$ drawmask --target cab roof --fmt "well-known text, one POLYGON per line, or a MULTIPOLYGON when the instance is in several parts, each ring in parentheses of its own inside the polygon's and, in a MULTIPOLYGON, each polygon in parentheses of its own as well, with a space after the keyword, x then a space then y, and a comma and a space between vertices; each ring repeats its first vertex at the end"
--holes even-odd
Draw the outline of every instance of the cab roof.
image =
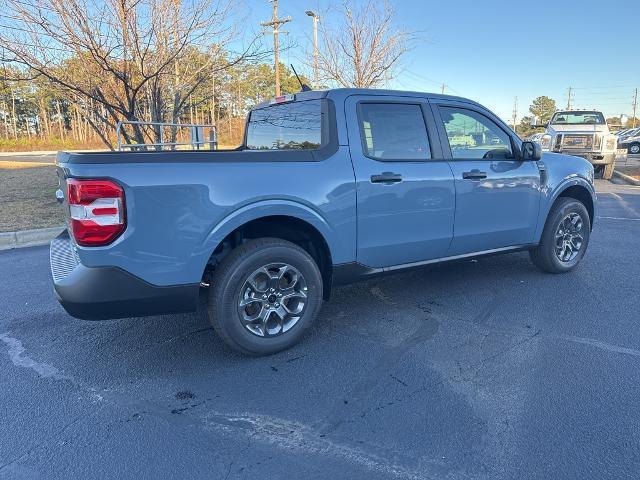
MULTIPOLYGON (((469 99, 463 97, 433 93, 425 92, 409 91, 386 89, 348 88, 337 88, 333 89, 303 91, 295 93, 295 101, 303 101, 324 98, 331 98, 337 100, 342 100, 351 95, 383 95, 407 97, 414 97, 460 101, 477 104, 477 103, 469 99)), ((257 104, 253 109, 265 108, 273 104, 275 99, 271 99, 257 104)))

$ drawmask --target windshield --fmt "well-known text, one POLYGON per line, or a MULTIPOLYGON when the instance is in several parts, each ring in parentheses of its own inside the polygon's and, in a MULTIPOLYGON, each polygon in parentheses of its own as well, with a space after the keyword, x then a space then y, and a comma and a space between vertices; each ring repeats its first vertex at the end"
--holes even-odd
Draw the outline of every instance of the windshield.
POLYGON ((247 129, 246 148, 254 150, 307 150, 320 148, 322 141, 322 109, 320 100, 304 101, 275 105, 255 110, 251 112, 247 129))
POLYGON ((559 111, 554 114, 549 124, 562 125, 579 125, 596 124, 601 125, 606 123, 603 115, 601 112, 593 111, 559 111))

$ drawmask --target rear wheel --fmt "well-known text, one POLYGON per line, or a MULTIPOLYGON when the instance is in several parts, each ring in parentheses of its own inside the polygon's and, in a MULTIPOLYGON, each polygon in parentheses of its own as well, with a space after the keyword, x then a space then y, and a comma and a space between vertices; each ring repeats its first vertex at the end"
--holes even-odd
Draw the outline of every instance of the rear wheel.
POLYGON ((211 289, 208 308, 210 320, 218 335, 232 348, 249 355, 267 355, 288 348, 298 342, 318 314, 322 301, 322 276, 313 258, 303 249, 288 241, 272 238, 264 238, 246 242, 229 253, 216 270, 211 289))
POLYGON ((589 241, 591 228, 589 215, 584 205, 576 199, 562 197, 557 200, 548 215, 539 245, 534 249, 530 251, 530 256, 533 263, 542 270, 552 273, 565 273, 576 267, 585 254, 589 241))
POLYGON ((640 152, 640 143, 636 142, 633 142, 628 148, 628 153, 631 154, 639 154, 640 152))

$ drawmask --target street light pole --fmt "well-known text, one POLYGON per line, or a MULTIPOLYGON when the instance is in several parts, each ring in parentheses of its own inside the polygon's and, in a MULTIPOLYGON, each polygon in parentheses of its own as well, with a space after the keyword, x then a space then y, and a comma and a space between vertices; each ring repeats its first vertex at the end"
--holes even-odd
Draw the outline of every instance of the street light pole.
POLYGON ((635 128, 636 120, 636 114, 638 95, 638 90, 636 87, 635 91, 632 105, 633 109, 632 124, 632 128, 635 128))
POLYGON ((314 88, 318 88, 318 22, 320 17, 314 12, 310 10, 306 11, 306 15, 312 17, 313 23, 313 80, 314 88))

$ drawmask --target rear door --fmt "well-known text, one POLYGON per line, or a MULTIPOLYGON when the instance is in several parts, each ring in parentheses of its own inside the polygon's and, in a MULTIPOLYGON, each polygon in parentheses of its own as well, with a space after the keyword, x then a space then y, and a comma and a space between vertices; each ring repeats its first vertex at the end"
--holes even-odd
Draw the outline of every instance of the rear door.
POLYGON ((489 112, 475 105, 463 102, 437 100, 432 102, 439 130, 443 150, 448 158, 455 179, 456 195, 456 209, 453 240, 447 254, 451 256, 521 245, 532 243, 537 221, 541 193, 540 172, 536 161, 521 161, 518 143, 509 131, 489 112))
POLYGON ((357 258, 360 263, 372 267, 383 267, 422 261, 445 256, 452 238, 455 201, 454 181, 451 170, 441 151, 433 117, 426 99, 410 97, 359 95, 348 97, 344 103, 349 139, 349 146, 356 179, 357 191, 357 258))

